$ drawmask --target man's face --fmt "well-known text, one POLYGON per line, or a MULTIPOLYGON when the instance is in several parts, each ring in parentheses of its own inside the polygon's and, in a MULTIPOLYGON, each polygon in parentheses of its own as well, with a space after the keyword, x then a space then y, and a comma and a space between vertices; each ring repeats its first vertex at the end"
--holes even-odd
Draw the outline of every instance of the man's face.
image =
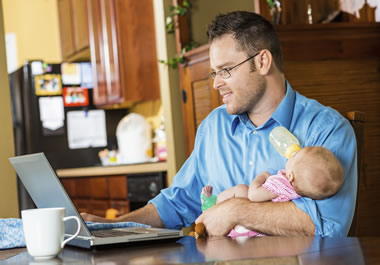
MULTIPOLYGON (((230 71, 231 77, 224 79, 221 76, 217 75, 214 80, 214 88, 218 90, 223 99, 224 104, 226 104, 228 114, 240 114, 245 112, 252 113, 262 104, 262 99, 265 93, 265 79, 257 73, 251 70, 251 65, 252 61, 258 59, 253 57, 253 59, 244 63, 230 71)), ((223 69, 235 66, 248 58, 248 55, 243 51, 238 50, 235 40, 231 35, 226 35, 213 41, 210 46, 210 63, 213 71, 217 72, 223 69)))

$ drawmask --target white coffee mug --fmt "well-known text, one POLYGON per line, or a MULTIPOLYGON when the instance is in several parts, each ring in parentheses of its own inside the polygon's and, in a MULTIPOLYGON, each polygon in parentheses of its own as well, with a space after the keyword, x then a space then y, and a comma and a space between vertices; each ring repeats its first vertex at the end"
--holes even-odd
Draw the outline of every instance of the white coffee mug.
POLYGON ((62 250, 65 244, 76 237, 80 231, 80 222, 78 217, 74 216, 65 217, 65 208, 42 208, 38 209, 24 210, 21 212, 25 239, 28 253, 35 258, 42 259, 52 258, 58 255, 62 250), (78 225, 78 229, 74 235, 64 240, 65 227, 64 222, 70 219, 75 219, 78 225))

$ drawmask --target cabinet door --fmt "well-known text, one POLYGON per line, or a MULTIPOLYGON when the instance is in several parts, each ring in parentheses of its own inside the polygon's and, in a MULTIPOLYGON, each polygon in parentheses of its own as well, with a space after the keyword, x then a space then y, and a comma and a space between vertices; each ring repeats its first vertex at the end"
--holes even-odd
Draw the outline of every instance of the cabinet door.
POLYGON ((128 196, 127 180, 127 176, 114 176, 112 177, 108 177, 108 189, 109 198, 115 200, 113 199, 122 200, 126 200, 128 196))
POLYGON ((96 177, 88 179, 90 180, 90 182, 91 198, 96 199, 108 199, 109 195, 108 192, 107 177, 96 177))
POLYGON ((73 21, 73 27, 74 39, 75 49, 77 52, 82 50, 85 49, 89 48, 89 34, 88 15, 87 0, 71 0, 72 7, 73 21))
POLYGON ((105 66, 105 59, 103 51, 104 50, 102 38, 103 31, 102 27, 101 4, 100 0, 87 0, 88 8, 90 39, 91 62, 92 64, 94 85, 93 94, 93 99, 95 104, 99 105, 103 105, 107 104, 107 93, 106 74, 104 64, 105 66))
POLYGON ((160 95, 158 72, 158 62, 156 50, 155 26, 153 7, 153 0, 115 0, 116 6, 115 10, 117 39, 120 47, 118 52, 120 63, 120 78, 123 96, 124 100, 135 102, 145 100, 150 100, 159 99, 160 95))
POLYGON ((115 22, 115 1, 103 0, 88 0, 89 12, 90 43, 91 51, 91 60, 93 69, 94 83, 94 103, 97 105, 103 105, 123 102, 120 89, 118 55, 118 51, 115 22))
MULTIPOLYGON (((123 102, 123 93, 120 87, 119 69, 118 48, 118 42, 116 32, 117 31, 116 24, 117 17, 116 16, 115 4, 115 0, 101 0, 102 26, 104 30, 103 33, 103 48, 104 55, 106 59, 105 62, 107 86, 107 98, 108 104, 120 103, 123 102)), ((123 49, 123 45, 119 48, 123 49)), ((123 14, 124 16, 127 14, 123 14)))
POLYGON ((75 46, 73 36, 73 28, 72 11, 71 0, 58 0, 59 23, 60 27, 61 49, 62 54, 63 58, 66 58, 71 56, 75 51, 75 46))
POLYGON ((208 78, 209 68, 209 64, 208 47, 201 47, 197 50, 194 50, 190 57, 186 58, 189 60, 187 65, 183 68, 184 74, 184 89, 182 92, 183 96, 182 101, 182 106, 184 121, 184 128, 186 143, 185 142, 186 151, 186 155, 189 156, 193 150, 196 132, 197 128, 205 117, 215 108, 221 104, 222 104, 222 100, 220 99, 219 92, 213 88, 213 80, 208 78))
POLYGON ((89 9, 90 35, 91 59, 93 66, 95 78, 94 101, 95 105, 103 105, 119 103, 132 103, 144 100, 151 100, 158 99, 160 95, 158 73, 158 62, 156 53, 154 20, 153 13, 153 0, 141 0, 137 1, 129 0, 88 0, 89 9))

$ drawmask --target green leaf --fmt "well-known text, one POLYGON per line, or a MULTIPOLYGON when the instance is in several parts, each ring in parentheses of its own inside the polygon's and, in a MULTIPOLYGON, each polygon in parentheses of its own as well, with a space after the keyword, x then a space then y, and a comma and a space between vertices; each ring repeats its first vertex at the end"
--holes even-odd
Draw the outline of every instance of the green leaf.
POLYGON ((271 9, 273 8, 274 4, 275 1, 273 0, 266 0, 271 9))
POLYGON ((183 2, 183 6, 187 8, 190 8, 191 7, 191 3, 189 1, 185 0, 183 2))

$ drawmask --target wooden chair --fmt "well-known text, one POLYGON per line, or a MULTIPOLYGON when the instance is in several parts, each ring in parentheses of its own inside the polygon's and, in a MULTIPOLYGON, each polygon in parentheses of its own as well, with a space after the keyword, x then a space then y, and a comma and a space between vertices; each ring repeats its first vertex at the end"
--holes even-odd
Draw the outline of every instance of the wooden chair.
POLYGON ((358 178, 357 197, 356 201, 354 217, 349 231, 348 236, 358 236, 358 209, 360 205, 359 203, 360 197, 359 190, 360 192, 360 185, 363 180, 361 176, 364 174, 364 131, 365 113, 358 111, 352 111, 346 113, 346 117, 350 122, 354 129, 357 143, 357 158, 358 178))

